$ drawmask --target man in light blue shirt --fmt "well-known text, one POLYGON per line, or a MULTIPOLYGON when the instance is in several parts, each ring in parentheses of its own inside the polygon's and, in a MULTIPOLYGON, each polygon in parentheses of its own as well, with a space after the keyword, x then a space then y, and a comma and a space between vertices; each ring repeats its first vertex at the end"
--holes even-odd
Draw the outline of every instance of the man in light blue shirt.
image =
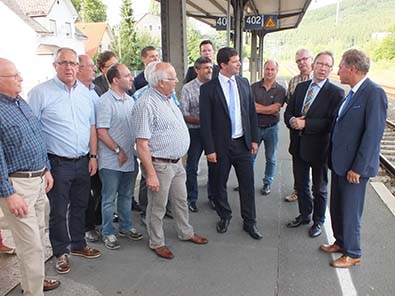
POLYGON ((79 66, 76 52, 69 48, 60 48, 56 54, 54 64, 57 75, 53 78, 33 88, 29 94, 29 103, 40 123, 47 148, 48 155, 51 165, 51 170, 54 180, 54 186, 48 194, 50 205, 49 235, 53 253, 56 257, 56 271, 61 274, 70 272, 71 267, 68 256, 70 252, 74 255, 89 258, 95 258, 101 255, 100 251, 87 246, 85 239, 85 212, 87 207, 90 185, 90 177, 97 171, 97 142, 93 102, 88 89, 75 78, 79 66))
POLYGON ((97 130, 99 141, 99 172, 102 183, 102 233, 105 246, 109 249, 117 249, 120 247, 113 224, 114 202, 116 198, 119 220, 119 236, 128 238, 132 240, 138 240, 142 239, 142 235, 132 228, 131 213, 131 205, 135 182, 137 175, 137 165, 134 154, 134 138, 132 135, 132 127, 134 123, 132 116, 132 110, 134 105, 134 101, 131 97, 127 95, 127 91, 131 89, 133 78, 129 70, 125 65, 116 63, 108 70, 106 75, 111 86, 109 90, 101 96, 96 106, 97 124, 97 130))

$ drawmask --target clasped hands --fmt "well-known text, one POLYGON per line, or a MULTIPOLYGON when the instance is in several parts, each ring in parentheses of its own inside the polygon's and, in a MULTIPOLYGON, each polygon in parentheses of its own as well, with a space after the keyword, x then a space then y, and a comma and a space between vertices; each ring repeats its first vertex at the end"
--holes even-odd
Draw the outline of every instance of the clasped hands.
POLYGON ((303 130, 305 127, 305 116, 301 116, 299 117, 292 117, 290 120, 290 124, 292 129, 299 130, 303 130))

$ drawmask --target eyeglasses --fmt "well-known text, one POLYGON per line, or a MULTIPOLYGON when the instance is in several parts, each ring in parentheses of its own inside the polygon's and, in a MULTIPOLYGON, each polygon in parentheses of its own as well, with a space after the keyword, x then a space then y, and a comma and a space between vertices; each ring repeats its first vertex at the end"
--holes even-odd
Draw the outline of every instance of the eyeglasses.
POLYGON ((16 81, 18 78, 22 78, 21 73, 19 72, 14 73, 16 74, 4 75, 0 75, 0 77, 9 78, 14 78, 16 81))
POLYGON ((59 61, 55 63, 59 64, 57 65, 66 66, 70 66, 75 67, 73 66, 78 66, 78 63, 77 62, 69 61, 59 61))
POLYGON ((161 80, 165 81, 172 81, 179 82, 178 78, 165 78, 161 80))
POLYGON ((300 63, 306 61, 312 57, 308 56, 306 57, 304 57, 296 60, 296 63, 300 63))
POLYGON ((329 69, 332 68, 332 65, 326 64, 328 63, 316 62, 315 64, 321 67, 329 69))

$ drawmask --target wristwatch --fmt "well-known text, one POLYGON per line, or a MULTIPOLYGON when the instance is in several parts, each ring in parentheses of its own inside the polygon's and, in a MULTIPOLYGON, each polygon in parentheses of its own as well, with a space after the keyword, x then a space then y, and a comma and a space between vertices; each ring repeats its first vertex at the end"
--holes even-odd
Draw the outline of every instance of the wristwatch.
POLYGON ((89 154, 89 158, 93 158, 97 159, 99 157, 95 154, 89 154))
POLYGON ((121 147, 117 146, 114 148, 114 152, 117 154, 119 154, 121 149, 119 148, 121 147))

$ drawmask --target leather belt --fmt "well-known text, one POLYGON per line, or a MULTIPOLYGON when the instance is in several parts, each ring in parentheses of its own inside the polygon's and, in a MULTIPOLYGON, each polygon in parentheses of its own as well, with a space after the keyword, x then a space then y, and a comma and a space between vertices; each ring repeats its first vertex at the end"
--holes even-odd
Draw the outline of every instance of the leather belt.
POLYGON ((71 158, 60 156, 54 154, 48 153, 48 157, 51 158, 56 158, 63 161, 77 161, 84 158, 88 156, 88 154, 73 158, 71 158))
POLYGON ((29 178, 42 177, 46 173, 47 169, 44 169, 40 171, 26 172, 16 172, 9 174, 9 177, 16 178, 29 178))
POLYGON ((278 122, 274 123, 273 123, 265 125, 266 126, 261 126, 261 128, 269 128, 274 126, 278 124, 278 122))
POLYGON ((170 159, 164 158, 152 157, 152 160, 155 161, 160 162, 173 163, 173 164, 177 163, 180 159, 181 158, 175 159, 170 159))

